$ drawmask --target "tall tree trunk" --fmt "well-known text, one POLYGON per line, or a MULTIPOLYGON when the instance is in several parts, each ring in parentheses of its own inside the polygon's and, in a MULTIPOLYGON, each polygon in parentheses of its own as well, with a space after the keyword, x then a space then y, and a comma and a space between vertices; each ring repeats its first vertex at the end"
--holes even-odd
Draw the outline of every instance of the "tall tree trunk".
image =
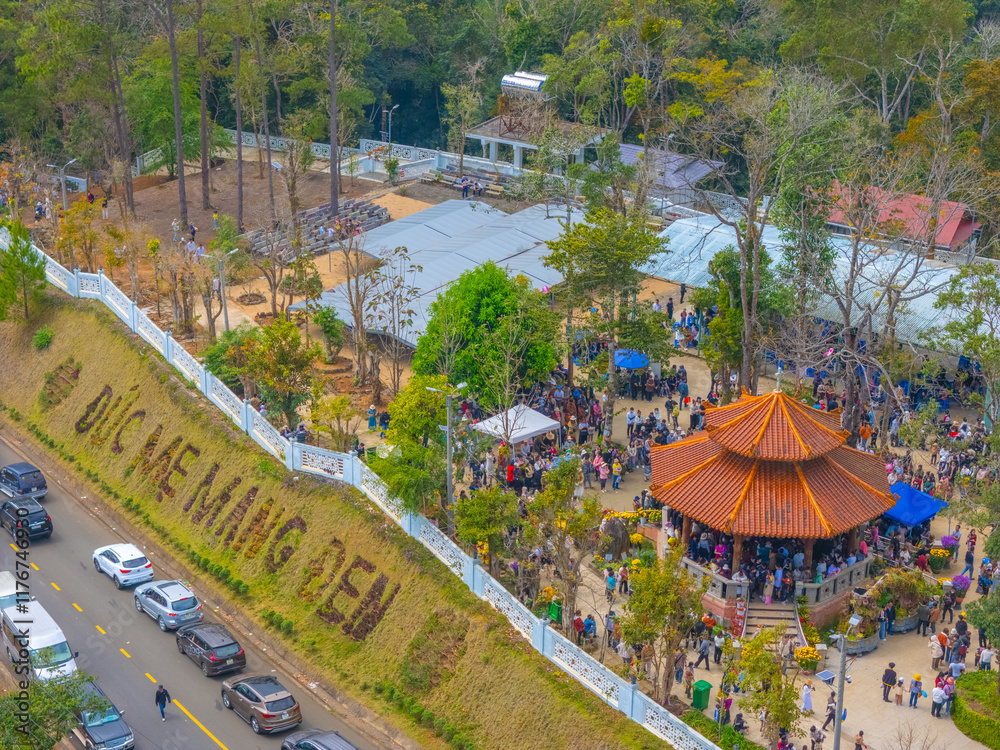
POLYGON ((114 98, 112 111, 120 155, 124 163, 122 179, 125 192, 125 206, 127 211, 134 216, 134 196, 131 169, 132 152, 126 117, 126 110, 122 88, 117 49, 107 16, 104 0, 98 0, 97 8, 102 26, 107 30, 107 41, 109 52, 111 82, 114 98))
POLYGON ((210 182, 208 144, 207 87, 207 81, 205 67, 205 43, 202 23, 203 19, 203 0, 198 0, 197 52, 198 58, 200 106, 200 134, 202 203, 203 209, 207 210, 211 209, 210 198, 210 182))
POLYGON ((234 80, 236 125, 237 135, 236 144, 237 166, 237 214, 236 221, 239 232, 243 232, 243 165, 242 155, 243 151, 242 136, 242 108, 239 83, 241 52, 241 39, 239 35, 234 35, 234 61, 235 71, 234 80))
MULTIPOLYGON (((266 152, 267 158, 266 171, 268 183, 269 200, 272 229, 276 229, 277 221, 273 181, 272 152, 269 131, 267 96, 266 86, 262 86, 261 96, 263 129, 266 143, 266 152)), ((262 80, 264 75, 261 51, 259 38, 255 36, 254 41, 258 70, 262 80)))
POLYGON ((168 39, 171 59, 175 131, 175 142, 178 171, 178 191, 181 223, 186 226, 189 224, 186 197, 184 167, 184 158, 179 80, 179 63, 173 12, 173 0, 166 0, 166 32, 168 39))
POLYGON ((336 32, 336 19, 338 7, 338 0, 330 0, 331 19, 330 26, 329 71, 330 97, 330 171, 331 175, 330 188, 330 213, 331 219, 335 219, 339 213, 339 152, 337 126, 337 115, 338 111, 337 98, 336 32))

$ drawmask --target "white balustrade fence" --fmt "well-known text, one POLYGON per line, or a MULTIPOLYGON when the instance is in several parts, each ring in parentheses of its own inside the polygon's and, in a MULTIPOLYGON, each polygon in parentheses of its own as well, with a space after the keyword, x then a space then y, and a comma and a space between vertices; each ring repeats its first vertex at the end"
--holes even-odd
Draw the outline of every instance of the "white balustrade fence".
MULTIPOLYGON (((287 441, 245 400, 241 400, 172 339, 170 332, 163 332, 101 272, 94 274, 68 271, 36 248, 47 259, 46 279, 72 296, 99 299, 136 333, 157 350, 183 376, 265 450, 283 462, 288 469, 339 479, 359 489, 410 535, 418 539, 476 594, 506 617, 511 624, 533 647, 609 704, 679 750, 720 750, 717 746, 613 672, 548 625, 548 621, 535 615, 425 517, 406 512, 399 501, 391 496, 387 485, 354 454, 345 454, 287 441)), ((0 229, 0 248, 8 247, 9 235, 0 229)))

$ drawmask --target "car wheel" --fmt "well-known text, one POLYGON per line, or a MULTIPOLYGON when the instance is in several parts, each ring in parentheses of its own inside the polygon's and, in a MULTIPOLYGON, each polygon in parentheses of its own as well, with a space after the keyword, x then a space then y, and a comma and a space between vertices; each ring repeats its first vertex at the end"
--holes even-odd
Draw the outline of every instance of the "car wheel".
POLYGON ((135 607, 137 611, 142 612, 143 610, 140 600, 138 596, 137 595, 134 599, 135 607))
POLYGON ((102 573, 103 572, 97 559, 95 557, 93 561, 95 569, 98 573, 102 573))
POLYGON ((124 587, 117 575, 113 577, 114 584, 118 590, 120 590, 124 587))
POLYGON ((6 648, 6 654, 9 661, 13 664, 15 661, 9 649, 10 648, 6 648))
POLYGON ((250 724, 251 728, 255 734, 261 734, 262 731, 260 726, 256 717, 252 717, 250 724))
POLYGON ((228 695, 224 689, 222 691, 222 699, 224 706, 228 709, 232 710, 233 708, 228 695))
POLYGON ((162 632, 168 632, 168 627, 165 621, 161 615, 158 619, 158 624, 162 632))
POLYGON ((201 665, 201 670, 204 676, 208 677, 209 675, 209 669, 207 664, 203 662, 201 665))
POLYGON ((178 638, 176 642, 176 643, 179 653, 184 654, 186 654, 182 640, 178 638))

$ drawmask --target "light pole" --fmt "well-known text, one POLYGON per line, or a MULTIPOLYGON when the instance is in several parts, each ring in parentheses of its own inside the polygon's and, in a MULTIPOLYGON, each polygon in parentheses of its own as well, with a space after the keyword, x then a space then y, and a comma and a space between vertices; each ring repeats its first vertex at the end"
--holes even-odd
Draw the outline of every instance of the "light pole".
POLYGON ((227 299, 225 283, 225 279, 223 263, 224 258, 238 251, 234 249, 227 253, 222 259, 211 255, 206 255, 205 257, 211 258, 217 261, 218 274, 220 283, 220 294, 222 303, 225 331, 229 333, 230 329, 228 315, 227 299))
POLYGON ((391 144, 392 142, 391 134, 392 128, 392 113, 401 105, 396 104, 389 110, 388 117, 388 143, 391 144))
POLYGON ((446 489, 446 499, 445 503, 449 527, 449 535, 454 534, 454 512, 452 508, 453 492, 452 438, 451 433, 451 415, 452 401, 455 394, 467 386, 465 381, 456 386, 450 394, 438 389, 427 386, 424 387, 429 391, 446 394, 446 468, 447 472, 446 489))
POLYGON ((836 635, 839 640, 840 657, 839 661, 837 698, 834 733, 833 750, 840 750, 842 727, 843 704, 844 698, 844 688, 846 680, 846 640, 851 631, 862 622, 862 618, 856 614, 851 616, 845 633, 836 635))
POLYGON ((58 169, 60 173, 61 186, 62 192, 62 202, 63 210, 66 211, 67 209, 66 181, 65 176, 65 169, 78 160, 75 158, 67 162, 62 168, 48 163, 46 166, 53 169, 58 169))

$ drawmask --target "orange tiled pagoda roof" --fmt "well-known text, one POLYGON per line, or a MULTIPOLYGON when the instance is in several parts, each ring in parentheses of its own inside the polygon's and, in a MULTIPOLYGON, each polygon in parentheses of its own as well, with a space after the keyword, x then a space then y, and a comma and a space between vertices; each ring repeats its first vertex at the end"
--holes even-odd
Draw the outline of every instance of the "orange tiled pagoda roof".
POLYGON ((848 433, 841 430, 838 416, 812 409, 779 391, 764 396, 744 396, 728 406, 707 409, 705 417, 705 431, 679 442, 654 448, 651 455, 653 493, 663 503, 701 522, 730 533, 751 536, 826 538, 840 534, 883 513, 894 505, 883 466, 877 457, 845 446, 848 433))

